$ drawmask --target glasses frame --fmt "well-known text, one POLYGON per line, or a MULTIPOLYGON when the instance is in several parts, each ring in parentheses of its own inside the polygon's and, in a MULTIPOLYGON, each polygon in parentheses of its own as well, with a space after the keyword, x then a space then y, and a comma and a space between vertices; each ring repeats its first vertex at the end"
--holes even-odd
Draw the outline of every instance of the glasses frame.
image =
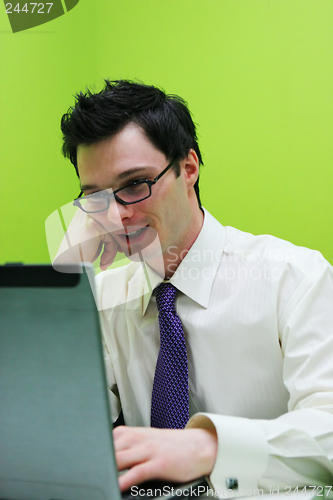
POLYGON ((152 186, 156 184, 159 179, 173 166, 176 161, 174 158, 167 166, 163 171, 152 180, 147 179, 143 180, 135 181, 126 186, 115 191, 111 193, 107 193, 102 196, 107 201, 107 205, 106 209, 93 211, 94 212, 87 211, 83 208, 80 202, 80 199, 84 193, 81 191, 78 197, 73 201, 73 205, 76 206, 86 213, 97 213, 105 211, 109 209, 111 199, 115 199, 119 203, 123 205, 129 205, 138 203, 150 197, 152 193, 152 186), (140 184, 147 184, 149 188, 149 195, 143 198, 133 202, 126 202, 120 199, 117 194, 118 193, 126 189, 131 186, 137 185, 140 184))

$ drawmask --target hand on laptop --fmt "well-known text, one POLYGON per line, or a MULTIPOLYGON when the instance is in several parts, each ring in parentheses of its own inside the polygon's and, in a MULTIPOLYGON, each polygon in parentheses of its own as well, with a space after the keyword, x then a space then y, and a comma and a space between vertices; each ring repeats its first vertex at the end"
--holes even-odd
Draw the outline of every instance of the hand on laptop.
MULTIPOLYGON (((81 210, 78 209, 68 227, 66 234, 62 241, 57 254, 53 262, 53 268, 60 264, 68 264, 84 262, 95 262, 101 253, 100 267, 103 271, 112 264, 117 253, 122 251, 115 239, 111 236, 110 232, 111 228, 106 229, 102 224, 81 210)), ((119 228, 115 225, 114 230, 119 228)))
POLYGON ((119 471, 130 469, 119 477, 119 488, 124 491, 147 480, 158 479, 179 482, 189 481, 196 478, 209 475, 212 471, 215 462, 217 450, 217 438, 215 430, 198 429, 196 428, 177 430, 119 426, 113 430, 116 463, 119 471))

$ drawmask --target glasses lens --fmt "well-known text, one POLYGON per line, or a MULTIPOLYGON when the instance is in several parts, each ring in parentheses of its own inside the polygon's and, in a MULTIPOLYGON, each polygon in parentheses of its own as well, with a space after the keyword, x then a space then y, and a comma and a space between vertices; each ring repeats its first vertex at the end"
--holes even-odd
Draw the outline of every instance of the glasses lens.
POLYGON ((81 205, 83 210, 88 213, 100 212, 101 211, 107 210, 108 206, 108 198, 107 198, 100 193, 95 194, 80 198, 79 201, 81 205))
POLYGON ((134 203, 142 200, 150 196, 150 190, 149 185, 145 182, 139 182, 121 189, 116 193, 117 198, 124 202, 129 203, 134 203))

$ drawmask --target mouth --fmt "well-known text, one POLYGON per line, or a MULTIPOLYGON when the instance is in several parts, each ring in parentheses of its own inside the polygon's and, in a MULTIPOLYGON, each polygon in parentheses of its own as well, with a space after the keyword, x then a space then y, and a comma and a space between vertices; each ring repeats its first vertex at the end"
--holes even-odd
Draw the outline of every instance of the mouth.
POLYGON ((144 227, 134 231, 130 232, 126 232, 123 236, 126 238, 134 238, 138 236, 144 232, 148 226, 148 225, 144 227))
POLYGON ((117 236, 126 255, 130 255, 141 250, 150 243, 150 238, 147 239, 147 235, 149 234, 149 226, 147 225, 143 227, 136 226, 125 228, 125 233, 118 233, 117 236))

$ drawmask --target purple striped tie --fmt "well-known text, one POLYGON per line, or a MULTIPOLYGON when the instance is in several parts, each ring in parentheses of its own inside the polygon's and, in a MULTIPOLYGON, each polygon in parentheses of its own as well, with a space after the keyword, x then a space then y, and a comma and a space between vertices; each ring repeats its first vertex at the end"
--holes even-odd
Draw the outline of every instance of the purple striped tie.
POLYGON ((159 314, 160 340, 160 349, 157 361, 153 386, 151 410, 151 427, 168 428, 180 429, 185 427, 189 419, 188 367, 186 345, 184 334, 181 322, 175 310, 175 300, 177 289, 170 283, 162 283, 154 290, 159 314))

